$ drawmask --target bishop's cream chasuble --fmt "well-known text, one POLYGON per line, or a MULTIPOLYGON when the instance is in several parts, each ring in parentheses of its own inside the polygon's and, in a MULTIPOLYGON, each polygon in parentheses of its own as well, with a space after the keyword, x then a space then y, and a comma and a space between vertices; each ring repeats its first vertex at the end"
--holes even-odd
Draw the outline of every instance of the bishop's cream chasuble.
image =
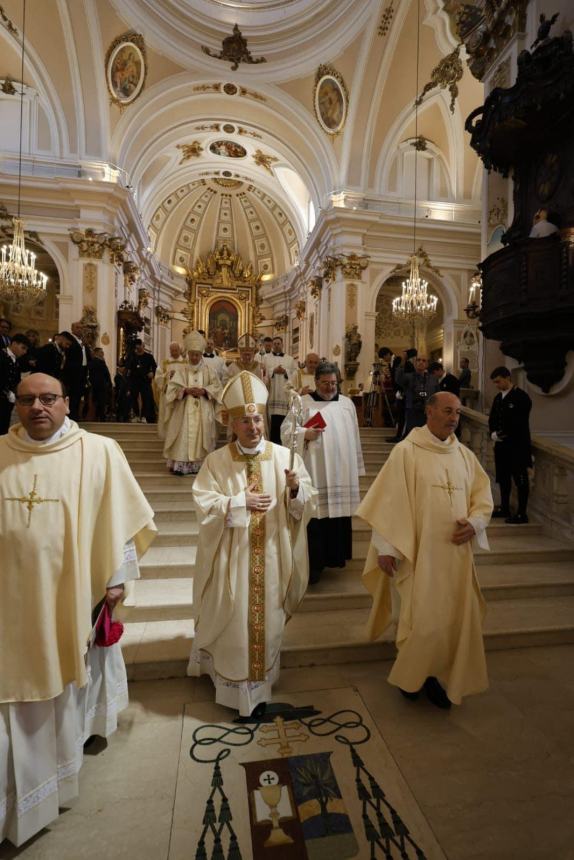
POLYGON ((216 373, 201 360, 196 366, 186 363, 176 368, 174 375, 168 382, 166 394, 166 432, 163 456, 167 459, 180 462, 194 462, 202 459, 210 452, 214 450, 216 438, 215 407, 218 403, 222 388, 216 373), (209 396, 194 397, 189 395, 182 398, 183 389, 192 387, 205 388, 209 396))
MULTIPOLYGON (((318 519, 353 516, 360 500, 359 476, 365 475, 364 465, 355 406, 348 397, 340 394, 337 400, 326 401, 316 400, 311 395, 304 395, 302 399, 303 411, 301 418, 303 424, 319 412, 327 423, 324 432, 314 441, 305 441, 305 426, 297 427, 297 452, 301 455, 318 494, 314 516, 318 519)), ((290 446, 292 437, 292 420, 288 415, 280 429, 283 445, 290 446)))
POLYGON ((243 454, 234 442, 207 457, 194 483, 193 492, 200 522, 200 535, 194 580, 195 636, 188 674, 195 675, 208 671, 216 684, 216 701, 247 715, 260 701, 269 701, 271 685, 279 670, 279 654, 284 626, 303 598, 308 580, 306 525, 311 513, 314 491, 302 461, 296 456, 295 469, 301 482, 296 499, 288 499, 284 471, 289 465, 289 450, 269 442, 263 443, 261 453, 255 456, 243 454), (253 484, 253 492, 267 492, 274 499, 267 513, 249 512, 245 506, 245 490, 253 484))
POLYGON ((438 677, 452 703, 459 704, 463 696, 482 691, 488 686, 482 631, 482 623, 485 607, 476 576, 471 542, 456 546, 451 542, 457 519, 472 518, 475 528, 484 530, 491 516, 493 505, 489 478, 472 452, 451 435, 446 445, 435 439, 426 426, 413 429, 407 438, 396 446, 357 511, 388 544, 396 548, 396 556, 402 559, 392 580, 380 569, 377 562, 378 549, 371 543, 363 575, 364 586, 374 596, 368 630, 370 639, 379 638, 392 620, 392 589, 396 588, 400 601, 396 641, 398 654, 388 680, 406 691, 418 691, 428 676, 438 677))

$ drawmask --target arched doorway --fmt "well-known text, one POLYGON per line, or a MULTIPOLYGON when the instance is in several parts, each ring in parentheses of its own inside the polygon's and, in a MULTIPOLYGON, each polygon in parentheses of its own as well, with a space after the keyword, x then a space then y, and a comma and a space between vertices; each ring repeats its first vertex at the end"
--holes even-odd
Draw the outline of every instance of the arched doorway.
MULTIPOLYGON (((59 330, 59 312, 60 278, 58 268, 52 257, 39 241, 30 239, 26 236, 25 242, 26 248, 36 254, 36 269, 48 276, 46 294, 40 301, 33 303, 5 300, 0 295, 0 303, 1 315, 10 320, 12 333, 24 333, 29 330, 33 329, 39 332, 39 344, 44 346, 59 330)), ((12 234, 3 231, 0 240, 12 242, 12 234)))
MULTIPOLYGON (((375 307, 377 314, 375 325, 375 355, 381 347, 388 347, 396 355, 409 348, 416 347, 421 355, 425 355, 430 360, 442 360, 444 340, 444 306, 439 297, 436 314, 424 326, 416 325, 412 320, 400 320, 392 314, 392 300, 401 294, 404 275, 393 275, 384 282, 378 293, 375 307)), ((428 292, 433 292, 431 287, 428 292)))

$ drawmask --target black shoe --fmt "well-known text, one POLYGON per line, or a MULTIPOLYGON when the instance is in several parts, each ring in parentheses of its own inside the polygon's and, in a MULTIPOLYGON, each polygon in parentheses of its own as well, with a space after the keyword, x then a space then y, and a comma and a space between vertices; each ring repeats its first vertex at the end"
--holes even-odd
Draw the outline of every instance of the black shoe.
POLYGON ((492 515, 491 515, 493 519, 496 518, 506 518, 510 517, 510 511, 498 507, 493 511, 492 515))
POLYGON ((523 514, 517 514, 512 516, 508 516, 505 520, 506 523, 511 524, 527 524, 529 521, 527 516, 523 514))
POLYGON ((96 740, 96 735, 90 735, 84 743, 83 746, 84 749, 87 749, 93 745, 93 744, 96 740))
POLYGON ((437 707, 443 709, 450 709, 451 703, 441 685, 435 677, 430 677, 425 680, 424 687, 428 700, 437 707))
POLYGON ((256 706, 250 714, 250 718, 255 719, 261 718, 265 714, 266 708, 266 703, 262 702, 256 706))
POLYGON ((419 697, 419 693, 420 691, 413 692, 407 691, 401 688, 399 688, 400 692, 406 699, 413 700, 417 700, 419 697))

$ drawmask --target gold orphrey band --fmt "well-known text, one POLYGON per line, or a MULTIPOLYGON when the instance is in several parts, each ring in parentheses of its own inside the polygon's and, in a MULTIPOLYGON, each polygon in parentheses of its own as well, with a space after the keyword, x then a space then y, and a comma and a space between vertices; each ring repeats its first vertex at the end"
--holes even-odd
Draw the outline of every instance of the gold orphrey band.
MULTIPOLYGON (((248 629, 249 639, 249 672, 248 677, 250 681, 263 681, 265 677, 265 513, 252 511, 249 528, 250 556, 249 579, 248 629)), ((261 465, 257 457, 247 458, 247 485, 253 485, 253 492, 259 493, 263 492, 261 465)))

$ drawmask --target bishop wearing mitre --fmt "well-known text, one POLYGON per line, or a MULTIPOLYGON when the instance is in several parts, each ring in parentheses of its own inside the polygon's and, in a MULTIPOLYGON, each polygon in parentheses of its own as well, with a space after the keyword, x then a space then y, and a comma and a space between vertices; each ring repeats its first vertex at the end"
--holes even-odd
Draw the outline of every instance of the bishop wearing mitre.
POLYGON ((215 410, 218 405, 221 392, 221 384, 215 371, 204 362, 203 357, 205 338, 195 330, 186 336, 184 344, 188 357, 188 361, 176 367, 168 383, 165 396, 166 406, 166 434, 163 454, 167 461, 167 467, 175 475, 197 474, 203 458, 215 448, 216 438, 216 427, 215 410))
POLYGON ((265 371, 261 361, 256 360, 256 355, 258 343, 255 337, 249 333, 241 335, 238 339, 238 343, 239 359, 231 362, 227 367, 227 379, 229 380, 242 371, 246 371, 259 377, 260 379, 265 380, 265 371))
POLYGON ((175 341, 169 344, 169 357, 163 359, 157 368, 154 379, 154 387, 156 395, 156 402, 158 407, 157 430, 160 439, 164 439, 166 431, 165 423, 166 419, 166 405, 165 396, 167 389, 168 382, 173 376, 176 366, 186 361, 182 354, 182 349, 179 343, 175 341))
POLYGON ((259 716, 271 698, 271 688, 279 673, 281 643, 285 624, 298 606, 306 590, 308 576, 306 524, 312 512, 314 489, 301 459, 296 453, 291 466, 289 450, 266 440, 264 436, 264 416, 268 393, 265 384, 255 375, 243 371, 227 384, 222 395, 223 405, 233 429, 234 441, 207 456, 191 490, 197 507, 200 529, 194 582, 195 634, 188 670, 190 676, 209 674, 214 682, 217 703, 236 709, 244 716, 259 716))

